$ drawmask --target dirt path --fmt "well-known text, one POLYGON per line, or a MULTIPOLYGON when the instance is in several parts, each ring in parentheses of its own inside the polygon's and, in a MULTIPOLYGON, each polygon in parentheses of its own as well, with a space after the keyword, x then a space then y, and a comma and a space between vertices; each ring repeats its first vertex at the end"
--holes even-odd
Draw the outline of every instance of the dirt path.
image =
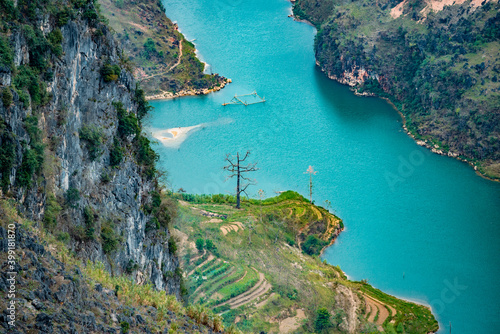
POLYGON ((232 304, 239 301, 252 293, 256 290, 258 289, 261 284, 265 279, 265 278, 264 274, 259 272, 259 281, 255 284, 256 285, 247 291, 223 303, 218 305, 218 306, 222 306, 226 304, 232 304))
POLYGON ((307 317, 302 309, 297 309, 297 314, 295 317, 291 317, 287 318, 282 321, 281 322, 279 326, 279 333, 284 333, 284 334, 292 332, 296 330, 302 325, 301 321, 307 317))
POLYGON ((237 300, 232 303, 229 304, 232 310, 233 309, 238 307, 249 303, 268 292, 272 287, 271 284, 266 281, 264 281, 259 288, 249 295, 240 299, 237 299, 240 297, 236 297, 237 300))
POLYGON ((221 306, 227 304, 233 309, 238 307, 249 303, 253 301, 259 297, 267 293, 272 287, 270 283, 265 280, 264 274, 259 272, 259 281, 251 289, 246 292, 235 297, 217 306, 221 306))
MULTIPOLYGON (((166 70, 158 73, 153 74, 141 79, 142 80, 147 80, 152 78, 156 76, 163 75, 169 72, 170 72, 181 63, 181 59, 183 54, 182 50, 183 40, 179 41, 179 53, 178 58, 176 63, 166 70)), ((136 26, 136 24, 134 24, 132 25, 136 26)))
POLYGON ((194 262, 205 255, 206 254, 206 250, 204 250, 203 254, 197 256, 190 259, 189 262, 190 263, 194 262))
POLYGON ((229 232, 233 231, 237 232, 238 230, 239 229, 244 230, 243 224, 240 222, 232 222, 227 225, 221 226, 220 229, 225 237, 229 232))
MULTIPOLYGON (((215 285, 216 284, 235 273, 236 269, 235 267, 231 267, 228 271, 221 276, 216 279, 215 280, 210 282, 211 285, 215 285)), ((206 294, 207 293, 203 292, 198 295, 195 295, 199 292, 197 291, 207 282, 205 282, 197 288, 193 294, 195 296, 194 300, 194 304, 195 303, 202 297, 206 296, 206 294)))
POLYGON ((214 257, 211 253, 206 260, 197 266, 190 272, 189 271, 188 276, 191 276, 196 270, 204 265, 215 258, 214 257))
MULTIPOLYGON (((383 331, 382 325, 387 318, 391 315, 386 307, 386 305, 375 299, 365 294, 363 295, 368 306, 370 307, 371 311, 368 321, 376 324, 379 331, 383 331), (377 319, 375 322, 375 318, 377 314, 377 310, 379 314, 377 319)), ((387 306, 391 309, 391 313, 396 314, 396 311, 392 306, 387 306)))
POLYGON ((271 293, 268 297, 261 301, 257 304, 255 306, 256 308, 260 308, 264 306, 272 297, 276 295, 276 293, 272 292, 274 293, 271 293))

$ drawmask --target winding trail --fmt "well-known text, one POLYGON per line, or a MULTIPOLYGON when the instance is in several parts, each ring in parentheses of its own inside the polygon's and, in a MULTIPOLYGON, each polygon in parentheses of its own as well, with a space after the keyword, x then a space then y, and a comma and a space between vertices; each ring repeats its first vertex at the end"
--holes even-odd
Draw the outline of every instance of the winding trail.
POLYGON ((178 58, 175 64, 174 63, 171 67, 164 71, 147 76, 141 79, 141 81, 147 80, 152 78, 156 76, 163 75, 170 72, 181 63, 181 59, 183 54, 182 49, 183 42, 181 39, 179 42, 179 53, 178 58))
POLYGON ((228 304, 232 310, 233 309, 251 302, 262 295, 268 292, 272 287, 272 286, 265 278, 264 274, 259 272, 259 281, 249 290, 225 302, 218 305, 218 306, 222 306, 228 304))
MULTIPOLYGON (((206 260, 194 268, 192 271, 188 273, 188 276, 191 276, 196 270, 197 269, 201 267, 205 264, 214 259, 214 257, 211 253, 206 260)), ((202 256, 205 254, 201 255, 202 256)))
POLYGON ((383 331, 382 325, 388 317, 392 315, 392 316, 396 315, 396 310, 391 306, 383 303, 375 299, 374 298, 363 293, 367 307, 366 315, 369 313, 368 321, 376 324, 379 331, 383 331), (377 320, 374 319, 379 312, 377 320), (389 313, 388 307, 391 311, 389 313))

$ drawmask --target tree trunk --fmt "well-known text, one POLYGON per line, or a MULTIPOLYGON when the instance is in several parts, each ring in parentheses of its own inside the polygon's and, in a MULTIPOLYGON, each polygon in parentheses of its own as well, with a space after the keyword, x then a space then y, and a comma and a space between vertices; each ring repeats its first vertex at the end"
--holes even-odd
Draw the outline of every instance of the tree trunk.
POLYGON ((237 199, 236 208, 239 209, 240 209, 240 166, 239 153, 237 153, 237 190, 236 188, 237 199))

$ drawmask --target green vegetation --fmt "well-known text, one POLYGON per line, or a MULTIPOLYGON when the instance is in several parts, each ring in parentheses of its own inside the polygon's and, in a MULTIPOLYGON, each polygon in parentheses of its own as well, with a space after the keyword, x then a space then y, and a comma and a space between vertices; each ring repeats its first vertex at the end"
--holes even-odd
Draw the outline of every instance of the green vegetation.
MULTIPOLYGON (((73 272, 77 269, 83 273, 85 279, 78 284, 81 286, 86 285, 93 287, 99 284, 104 288, 115 292, 119 300, 123 305, 141 308, 146 313, 150 306, 155 307, 154 320, 155 332, 163 332, 167 328, 175 328, 174 323, 168 320, 173 319, 170 312, 174 312, 179 316, 186 315, 195 323, 209 327, 213 330, 220 331, 224 329, 221 317, 205 307, 199 305, 185 307, 178 301, 174 295, 165 295, 165 291, 158 291, 150 284, 139 285, 127 276, 121 275, 112 275, 107 271, 102 263, 93 263, 89 261, 83 263, 72 255, 73 253, 65 246, 65 233, 60 233, 57 237, 48 231, 36 227, 34 223, 18 215, 17 210, 13 205, 13 201, 2 199, 0 203, 0 224, 5 228, 13 222, 21 224, 20 228, 36 236, 41 243, 52 246, 46 248, 55 258, 63 263, 68 272, 73 272)), ((128 326, 121 324, 122 328, 128 326)))
POLYGON ((124 154, 124 150, 121 146, 120 142, 116 136, 113 140, 113 144, 110 150, 110 165, 113 166, 117 166, 122 162, 124 154))
POLYGON ((87 206, 84 208, 83 215, 85 226, 85 235, 86 239, 93 240, 95 237, 95 222, 96 224, 94 212, 90 207, 87 206))
POLYGON ((0 117, 0 172, 1 174, 0 185, 3 193, 7 193, 8 189, 10 185, 10 173, 16 156, 14 140, 14 134, 8 130, 5 122, 0 117))
POLYGON ((122 102, 113 102, 113 106, 114 106, 117 113, 119 123, 118 124, 118 134, 123 138, 133 135, 137 135, 140 131, 138 121, 136 115, 132 112, 128 112, 123 106, 122 102))
POLYGON ((319 255, 321 251, 321 250, 329 243, 320 239, 315 235, 309 235, 302 246, 303 249, 306 254, 311 255, 319 255))
POLYGON ((102 154, 102 150, 101 146, 103 141, 103 132, 95 126, 91 125, 92 126, 84 126, 80 129, 79 134, 81 139, 87 142, 87 149, 88 147, 89 156, 92 161, 98 158, 102 154))
POLYGON ((12 104, 13 100, 13 96, 11 91, 9 87, 4 87, 1 94, 2 96, 2 102, 4 107, 8 107, 12 104))
MULTIPOLYGON (((213 308, 214 312, 221 313, 226 327, 232 326, 245 332, 278 332, 278 323, 297 314, 299 309, 305 313, 306 319, 296 321, 300 325, 292 332, 340 332, 345 313, 336 304, 337 289, 341 287, 351 289, 354 295, 361 299, 365 294, 398 311, 385 319, 382 326, 388 333, 396 328, 395 322, 402 323, 407 333, 425 333, 437 330, 437 322, 426 307, 403 301, 379 291, 362 282, 349 281, 340 269, 327 264, 316 256, 309 256, 306 252, 313 248, 316 255, 332 241, 342 227, 341 220, 321 207, 313 205, 299 194, 289 191, 276 197, 259 200, 242 198, 241 210, 235 210, 235 196, 219 195, 209 195, 173 194, 172 197, 188 202, 179 206, 179 218, 174 222, 177 230, 172 234, 182 233, 187 235, 188 239, 179 250, 180 257, 184 263, 185 272, 189 274, 186 280, 189 303, 213 308), (219 216, 219 221, 206 216, 206 211, 219 216), (215 252, 209 249, 210 244, 217 245, 215 252), (241 320, 235 324, 236 316, 241 320), (251 243, 248 237, 252 232, 251 243), (252 224, 252 231, 247 227, 252 224)), ((358 312, 360 331, 376 332, 374 325, 367 322, 369 315, 363 306, 358 312)))
POLYGON ((57 224, 57 218, 59 215, 62 209, 61 205, 59 203, 56 198, 53 194, 48 194, 46 202, 46 206, 44 216, 44 227, 51 231, 53 231, 57 224))
POLYGON ((122 240, 120 236, 115 232, 115 227, 112 221, 107 221, 101 225, 101 234, 102 246, 105 253, 110 253, 118 249, 122 240))
POLYGON ((121 70, 118 64, 111 65, 108 61, 107 63, 105 63, 101 69, 101 75, 104 81, 107 82, 117 81, 121 73, 121 70))
POLYGON ((79 200, 80 200, 80 194, 79 190, 73 187, 69 187, 66 193, 66 202, 69 206, 74 208, 79 200))
POLYGON ((197 249, 199 253, 203 252, 203 251, 205 247, 205 240, 201 238, 198 238, 195 243, 197 249))
POLYGON ((351 73, 354 77, 364 76, 359 83, 351 82, 359 93, 375 94, 389 99, 405 117, 408 130, 418 139, 426 141, 433 148, 462 157, 477 165, 482 173, 493 178, 500 177, 500 141, 496 140, 500 135, 500 36, 500 4, 496 2, 486 2, 474 9, 468 1, 460 5, 446 6, 442 11, 431 12, 423 1, 404 2, 402 16, 393 19, 389 11, 402 1, 390 0, 374 1, 363 0, 347 1, 329 0, 297 0, 294 6, 294 15, 311 21, 319 29, 315 42, 316 58, 324 71, 337 78, 344 78, 344 73, 351 73))
POLYGON ((330 319, 331 316, 329 312, 326 308, 319 308, 316 312, 316 317, 314 325, 315 329, 317 332, 321 332, 328 329, 328 328, 332 326, 330 319))

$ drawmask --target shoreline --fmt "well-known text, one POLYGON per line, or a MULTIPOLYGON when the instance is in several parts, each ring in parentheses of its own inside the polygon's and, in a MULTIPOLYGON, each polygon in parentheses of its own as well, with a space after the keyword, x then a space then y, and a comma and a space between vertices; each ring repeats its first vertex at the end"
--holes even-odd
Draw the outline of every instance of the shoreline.
POLYGON ((407 128, 406 123, 406 117, 396 106, 390 99, 386 97, 378 96, 377 94, 364 92, 365 93, 360 93, 355 89, 356 85, 352 84, 345 80, 342 80, 333 75, 329 75, 320 65, 316 59, 316 64, 319 68, 329 79, 337 82, 343 85, 348 86, 353 93, 358 96, 373 97, 380 98, 384 100, 395 109, 400 116, 402 120, 402 127, 406 134, 410 137, 415 141, 417 145, 424 147, 428 149, 433 153, 440 155, 449 157, 465 163, 472 167, 476 174, 481 177, 490 181, 496 182, 500 182, 500 178, 496 179, 488 176, 482 173, 474 162, 462 157, 457 153, 455 153, 441 149, 437 145, 433 145, 427 141, 423 139, 417 139, 415 134, 414 134, 407 128))
POLYGON ((159 94, 149 95, 146 96, 146 100, 150 101, 155 100, 168 100, 186 96, 205 95, 216 92, 224 88, 228 84, 232 82, 232 80, 228 78, 224 78, 226 79, 218 86, 208 89, 209 88, 198 89, 182 90, 176 93, 168 92, 163 92, 159 94))

